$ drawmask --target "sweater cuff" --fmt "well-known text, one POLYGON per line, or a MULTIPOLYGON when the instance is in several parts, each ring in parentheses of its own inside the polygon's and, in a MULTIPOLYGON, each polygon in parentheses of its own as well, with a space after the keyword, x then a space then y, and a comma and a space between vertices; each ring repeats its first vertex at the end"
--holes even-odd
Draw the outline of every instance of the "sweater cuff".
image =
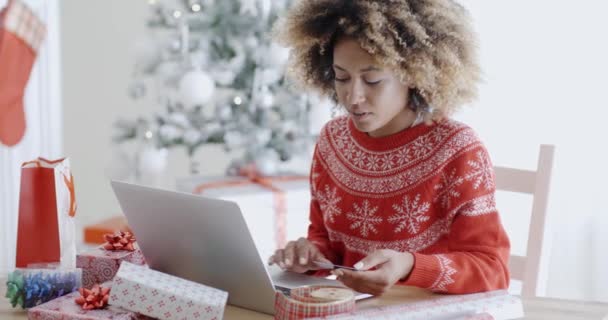
POLYGON ((406 285, 413 286, 423 288, 429 288, 436 281, 438 276, 437 259, 432 255, 428 255, 416 253, 412 253, 414 256, 415 261, 412 270, 405 280, 399 283, 406 285))

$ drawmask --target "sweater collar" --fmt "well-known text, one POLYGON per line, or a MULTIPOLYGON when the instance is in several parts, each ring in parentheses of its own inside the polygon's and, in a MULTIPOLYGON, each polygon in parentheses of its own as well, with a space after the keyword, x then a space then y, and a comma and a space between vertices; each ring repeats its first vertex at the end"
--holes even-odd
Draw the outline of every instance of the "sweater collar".
POLYGON ((366 149, 374 151, 386 151, 401 147, 419 136, 427 133, 437 126, 436 122, 430 125, 422 123, 410 128, 407 128, 394 134, 382 137, 371 137, 366 133, 358 130, 355 126, 350 116, 347 120, 350 133, 354 140, 366 149))

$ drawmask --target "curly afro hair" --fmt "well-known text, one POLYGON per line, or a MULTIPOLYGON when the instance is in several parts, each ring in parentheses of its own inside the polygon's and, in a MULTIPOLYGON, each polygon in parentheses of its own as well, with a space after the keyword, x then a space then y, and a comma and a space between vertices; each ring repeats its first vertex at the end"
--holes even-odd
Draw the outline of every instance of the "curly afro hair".
POLYGON ((315 89, 337 101, 334 87, 333 48, 338 38, 345 36, 353 38, 382 65, 393 69, 404 83, 408 83, 414 107, 428 111, 424 117, 427 122, 449 116, 464 104, 474 100, 477 95, 477 84, 480 79, 480 70, 477 62, 475 34, 472 29, 470 16, 464 7, 452 0, 299 0, 274 27, 275 36, 281 44, 291 49, 288 73, 306 88, 315 89))

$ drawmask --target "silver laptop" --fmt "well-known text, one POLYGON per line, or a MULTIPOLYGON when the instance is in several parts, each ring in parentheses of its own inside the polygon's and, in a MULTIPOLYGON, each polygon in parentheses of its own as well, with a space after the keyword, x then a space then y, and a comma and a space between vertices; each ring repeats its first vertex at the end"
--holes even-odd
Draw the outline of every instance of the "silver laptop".
MULTIPOLYGON (((284 272, 275 266, 267 267, 266 263, 259 254, 240 209, 235 202, 216 199, 195 195, 112 181, 112 187, 116 196, 149 266, 154 269, 229 292, 228 303, 237 306, 269 314, 274 314, 274 297, 276 290, 286 291, 297 286, 318 284, 333 285, 343 285, 338 281, 288 272, 284 272)), ((357 298, 370 297, 358 293, 357 298)))

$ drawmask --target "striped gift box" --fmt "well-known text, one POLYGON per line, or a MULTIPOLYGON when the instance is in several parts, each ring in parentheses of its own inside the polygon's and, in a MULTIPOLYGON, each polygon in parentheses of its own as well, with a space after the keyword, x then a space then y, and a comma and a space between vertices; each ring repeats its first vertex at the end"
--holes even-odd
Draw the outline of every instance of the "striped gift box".
MULTIPOLYGON (((306 286, 292 289, 289 296, 287 296, 281 292, 277 292, 275 298, 275 319, 280 320, 292 320, 316 317, 325 317, 355 311, 355 300, 353 295, 346 299, 333 301, 321 300, 310 295, 314 291, 320 289, 333 288, 328 286, 306 286)), ((345 288, 335 287, 341 290, 345 288)))
POLYGON ((7 9, 4 21, 3 22, 3 27, 21 39, 37 53, 46 34, 46 26, 26 4, 19 0, 10 0, 7 9))

